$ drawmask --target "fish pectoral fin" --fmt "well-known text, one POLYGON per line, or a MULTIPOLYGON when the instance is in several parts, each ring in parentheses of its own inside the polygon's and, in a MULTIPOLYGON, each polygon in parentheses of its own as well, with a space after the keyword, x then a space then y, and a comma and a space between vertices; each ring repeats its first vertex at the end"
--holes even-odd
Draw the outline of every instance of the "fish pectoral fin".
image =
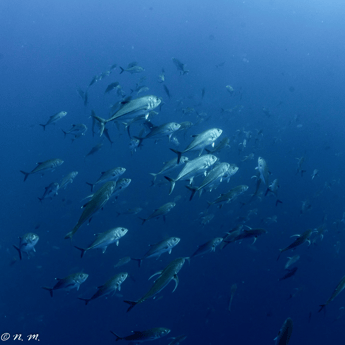
POLYGON ((169 252, 170 255, 172 253, 172 249, 170 249, 169 252))
POLYGON ((157 275, 160 275, 163 271, 162 270, 157 272, 156 273, 151 276, 150 276, 148 280, 149 280, 153 277, 157 275))
POLYGON ((104 254, 106 252, 107 246, 105 246, 102 250, 102 254, 104 254))
POLYGON ((173 278, 173 279, 175 282, 175 287, 172 292, 174 292, 176 289, 178 285, 179 281, 179 279, 177 275, 175 274, 173 278))
POLYGON ((300 237, 302 235, 298 234, 296 234, 291 236, 289 237, 300 237))
POLYGON ((254 237, 254 241, 253 241, 252 245, 256 242, 257 238, 258 237, 254 237))
POLYGON ((117 240, 116 243, 117 247, 119 244, 119 240, 117 240))

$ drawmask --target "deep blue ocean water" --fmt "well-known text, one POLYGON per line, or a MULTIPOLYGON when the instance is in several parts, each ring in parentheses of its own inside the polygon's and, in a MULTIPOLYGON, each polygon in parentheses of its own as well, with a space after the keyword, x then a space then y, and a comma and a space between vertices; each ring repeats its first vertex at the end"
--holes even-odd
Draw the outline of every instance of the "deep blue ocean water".
MULTIPOLYGON (((39 334, 41 344, 109 344, 116 341, 110 330, 124 337, 134 330, 164 327, 171 329, 169 336, 188 335, 183 344, 272 344, 285 319, 290 316, 294 323, 290 344, 344 344, 345 295, 341 294, 326 307, 326 313, 318 313, 319 305, 325 303, 345 273, 344 224, 344 127, 344 5, 339 1, 202 1, 41 1, 2 0, 0 4, 1 183, 2 234, 0 243, 2 282, 0 289, 0 332, 15 335, 39 334), (152 122, 157 126, 167 122, 192 121, 195 125, 185 134, 176 134, 180 144, 177 148, 165 138, 157 143, 147 140, 142 148, 131 154, 128 135, 123 126, 107 125, 113 145, 105 139, 103 148, 93 156, 83 158, 100 140, 99 136, 92 136, 91 109, 100 117, 108 118, 110 105, 122 99, 113 92, 105 95, 104 91, 111 82, 119 81, 127 97, 143 75, 150 94, 162 97, 164 104, 152 122), (223 129, 221 138, 229 137, 231 147, 223 149, 217 156, 222 161, 238 165, 239 170, 228 184, 223 181, 218 189, 189 201, 190 192, 179 181, 169 197, 169 184, 151 187, 151 173, 160 171, 163 162, 176 157, 168 148, 183 150, 192 140, 191 136, 214 127, 223 129), (173 282, 155 298, 136 306, 129 314, 123 299, 138 300, 153 284, 147 279, 175 258, 192 254, 199 245, 232 229, 251 210, 256 210, 244 224, 254 228, 264 227, 268 232, 252 244, 252 239, 231 244, 221 251, 194 258, 180 270, 178 287, 173 294, 173 282), (125 167, 132 182, 116 201, 110 201, 88 226, 84 224, 75 235, 72 243, 64 238, 80 218, 82 201, 91 192, 85 182, 94 182, 101 172, 117 166, 125 167), (280 180, 279 198, 283 203, 275 207, 275 197, 263 196, 247 203, 255 189, 255 169, 259 155, 265 159, 271 172, 270 179, 280 180), (170 236, 178 236, 182 240, 170 255, 164 253, 159 260, 147 259, 140 269, 134 261, 118 269, 113 266, 124 256, 141 257, 148 246, 170 236), (91 249, 81 260, 80 252, 72 246, 88 246, 94 233, 103 232, 117 225, 130 229, 118 246, 110 245, 105 254, 91 249), (209 211, 216 216, 203 227, 197 220, 210 201, 240 184, 250 186, 245 195, 219 209, 214 206, 209 211), (130 276, 115 296, 96 300, 86 306, 77 297, 89 297, 112 276, 120 272, 128 272, 130 276), (328 230, 323 239, 309 246, 305 244, 294 251, 283 253, 277 262, 278 251, 292 242, 291 236, 324 224, 328 230), (136 60, 146 71, 139 74, 120 73, 119 66, 107 77, 88 88, 89 103, 86 108, 75 90, 79 87, 85 91, 93 76, 108 70, 112 63, 124 67, 136 60), (90 276, 77 292, 55 291, 53 299, 41 286, 54 286, 54 280, 81 271, 90 276), (28 232, 36 232, 40 237, 34 257, 20 261, 13 244, 18 245, 18 237, 28 232), (73 170, 80 172, 74 182, 52 199, 39 202, 45 187, 73 170), (42 176, 32 174, 24 184, 20 170, 31 171, 36 163, 54 158, 62 158, 65 164, 42 176), (178 197, 177 206, 163 219, 151 220, 142 226, 139 217, 147 217, 154 209, 178 197), (71 138, 64 139, 61 129, 67 130, 73 123, 85 123, 88 128, 86 135, 71 142, 71 138), (287 256, 300 254, 295 276, 280 282, 287 256), (38 125, 46 122, 50 116, 62 110, 68 111, 67 116, 44 130, 38 125), (139 206, 144 209, 140 214, 116 217, 116 212, 139 206), (172 61, 172 56, 181 60, 190 72, 181 76, 172 61), (165 71, 165 83, 171 94, 170 100, 157 79, 163 67, 165 71), (297 158, 305 157, 303 177, 296 173, 297 158), (235 283, 238 287, 229 313, 228 306, 231 287, 235 283), (238 151, 245 138, 242 130, 253 132, 243 151, 238 151), (302 201, 310 201, 311 209, 301 215, 302 201), (277 223, 266 224, 266 219, 275 215, 277 223), (207 113, 207 121, 198 121, 201 112, 207 113), (234 88, 233 96, 226 90, 226 84, 234 88), (255 159, 242 162, 253 151, 255 159), (188 107, 196 109, 194 113, 182 113, 188 107), (319 170, 318 176, 311 178, 314 168, 319 170), (257 129, 264 133, 257 142, 257 129), (222 113, 221 108, 235 110, 222 113)), ((168 345, 167 337, 154 342, 168 345)), ((137 135, 141 126, 135 125, 132 130, 137 135)), ((197 157, 196 152, 188 154, 189 158, 197 157)), ((167 176, 177 177, 176 171, 167 176)), ((198 186, 202 178, 194 180, 198 186)))

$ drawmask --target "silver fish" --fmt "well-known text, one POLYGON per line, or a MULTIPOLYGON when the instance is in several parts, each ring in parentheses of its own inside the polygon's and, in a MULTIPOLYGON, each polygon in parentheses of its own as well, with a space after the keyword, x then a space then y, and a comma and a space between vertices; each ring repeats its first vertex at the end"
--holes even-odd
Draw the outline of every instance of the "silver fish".
POLYGON ((43 174, 48 171, 54 171, 56 167, 57 167, 63 164, 64 162, 63 160, 59 159, 51 159, 44 162, 38 162, 36 167, 30 172, 21 171, 19 171, 25 175, 24 179, 24 183, 25 182, 29 175, 37 173, 43 174))
POLYGON ((156 180, 157 176, 168 171, 171 171, 179 167, 188 162, 188 157, 182 156, 180 160, 180 163, 177 163, 177 157, 167 162, 162 163, 164 164, 164 165, 162 169, 157 173, 149 173, 154 177, 153 182, 156 180))
POLYGON ((168 202, 157 209, 150 215, 146 219, 142 218, 139 218, 143 221, 142 224, 143 224, 148 220, 155 218, 157 218, 163 216, 164 221, 165 220, 165 216, 168 212, 172 211, 170 210, 176 206, 176 203, 172 202, 168 202))
POLYGON ((59 186, 59 184, 55 182, 54 182, 45 187, 45 190, 43 196, 40 198, 38 197, 41 203, 44 199, 50 198, 51 200, 53 197, 54 196, 58 194, 59 186))
POLYGON ((116 182, 110 181, 104 184, 98 191, 93 194, 91 200, 84 205, 82 214, 74 228, 68 233, 66 234, 65 239, 72 238, 72 237, 82 224, 88 220, 90 221, 93 215, 103 208, 110 198, 115 189, 116 182))
POLYGON ((73 183, 74 179, 78 174, 78 172, 76 171, 74 171, 68 174, 64 177, 63 178, 60 184, 60 185, 59 189, 66 188, 68 184, 73 183))
POLYGON ((329 299, 324 303, 325 304, 320 305, 320 309, 319 312, 322 310, 331 302, 345 289, 345 276, 344 276, 337 285, 329 299))
POLYGON ((221 237, 217 237, 207 242, 202 245, 198 246, 198 249, 190 256, 193 257, 203 255, 210 252, 214 252, 216 248, 223 240, 223 238, 221 237))
POLYGON ((175 122, 171 122, 159 126, 153 127, 149 133, 143 138, 136 138, 141 140, 142 141, 145 139, 156 139, 168 136, 170 142, 170 139, 174 132, 175 132, 180 128, 180 124, 179 124, 175 122))
POLYGON ((140 73, 145 71, 145 69, 141 67, 136 65, 137 66, 128 67, 130 68, 125 69, 119 66, 120 70, 121 70, 120 73, 121 74, 125 71, 130 73, 131 74, 140 73))
POLYGON ((199 191, 199 196, 201 195, 203 188, 205 188, 219 179, 221 183, 222 178, 227 171, 228 171, 230 167, 230 163, 221 163, 218 165, 209 172, 204 179, 199 187, 196 187, 186 186, 192 193, 190 197, 191 201, 193 197, 196 192, 199 191))
POLYGON ((20 242, 18 247, 14 245, 12 246, 18 251, 20 260, 22 260, 22 253, 26 253, 29 258, 31 252, 36 252, 35 247, 39 239, 39 235, 32 233, 27 233, 20 237, 19 238, 20 242))
POLYGON ((132 262, 132 258, 128 256, 121 258, 115 266, 114 264, 114 268, 116 268, 124 265, 130 262, 131 260, 132 262))
POLYGON ((102 233, 96 234, 96 238, 87 248, 83 248, 75 246, 75 248, 79 249, 81 252, 81 259, 87 250, 100 248, 101 249, 104 254, 108 246, 114 243, 118 246, 119 245, 119 241, 122 237, 126 235, 128 231, 128 229, 121 227, 116 227, 102 233))
POLYGON ((163 253, 168 252, 171 254, 173 248, 180 242, 180 238, 176 237, 171 237, 169 238, 161 241, 155 244, 151 245, 149 251, 140 259, 136 259, 132 258, 132 260, 134 260, 138 261, 139 267, 140 267, 143 260, 147 258, 156 257, 157 257, 157 261, 163 253))
POLYGON ((67 290, 68 291, 74 288, 78 289, 79 290, 80 285, 85 282, 89 275, 85 273, 77 273, 69 275, 66 277, 61 279, 59 278, 55 278, 57 281, 53 288, 45 287, 42 288, 50 292, 51 297, 53 297, 53 291, 59 289, 67 290))
POLYGON ((288 257, 288 260, 286 264, 285 263, 285 268, 286 270, 292 265, 296 263, 300 258, 300 256, 299 255, 295 255, 292 257, 288 257))
POLYGON ((175 287, 173 291, 174 292, 178 285, 179 280, 177 275, 183 266, 187 258, 177 258, 171 262, 162 270, 156 273, 149 278, 150 279, 156 275, 160 275, 155 281, 153 285, 149 291, 141 298, 137 301, 123 301, 131 306, 127 309, 127 313, 136 305, 141 303, 145 301, 150 298, 154 297, 161 291, 173 280, 175 281, 175 287))
POLYGON ((180 75, 184 75, 189 73, 189 70, 186 70, 185 67, 186 65, 182 63, 177 59, 173 57, 172 60, 175 65, 177 69, 180 73, 180 75))
POLYGON ((160 327, 158 328, 153 328, 148 330, 142 331, 133 331, 130 335, 123 337, 118 336, 117 334, 111 331, 111 332, 116 338, 115 342, 116 341, 120 340, 124 340, 134 343, 132 344, 136 344, 140 342, 152 341, 160 338, 167 335, 169 332, 170 334, 170 329, 160 327))
POLYGON ((69 134, 74 135, 74 139, 78 138, 84 135, 87 130, 87 126, 84 124, 73 124, 70 129, 66 131, 62 130, 64 134, 64 137, 69 134))
POLYGON ((100 184, 102 184, 109 181, 114 181, 116 182, 119 178, 126 170, 126 169, 122 167, 118 167, 105 171, 106 172, 101 172, 101 175, 95 183, 90 183, 86 182, 90 187, 91 185, 91 191, 93 191, 95 185, 100 184))
POLYGON ((67 115, 67 113, 66 111, 62 111, 50 116, 50 117, 46 124, 40 124, 40 126, 42 126, 44 130, 47 125, 53 124, 67 115))
POLYGON ((86 306, 90 301, 100 297, 109 295, 110 294, 114 294, 117 290, 120 291, 122 283, 125 281, 128 276, 128 272, 123 272, 125 273, 121 273, 117 274, 110 279, 103 285, 99 286, 97 292, 90 298, 89 299, 79 298, 77 299, 84 300, 86 306))
POLYGON ((265 160, 261 157, 259 157, 258 160, 258 166, 254 169, 257 169, 259 173, 259 177, 262 182, 267 186, 269 185, 268 179, 269 177, 269 172, 267 164, 265 160))
POLYGON ((194 177, 204 173, 211 166, 217 161, 217 157, 213 155, 207 154, 209 155, 204 155, 200 157, 195 158, 194 160, 188 161, 181 171, 175 179, 169 178, 171 177, 164 176, 171 184, 169 195, 171 194, 175 186, 175 183, 180 180, 190 180, 191 184, 194 178, 194 177))
POLYGON ((230 202, 246 191, 247 191, 249 187, 246 185, 239 185, 230 190, 228 193, 222 194, 216 199, 212 202, 208 202, 209 206, 213 205, 214 204, 219 204, 219 208, 221 208, 222 207, 224 203, 228 203, 230 202))
POLYGON ((193 141, 187 146, 185 150, 181 151, 173 150, 175 149, 169 149, 171 150, 178 155, 178 163, 180 160, 180 158, 182 154, 187 152, 196 150, 200 150, 199 156, 201 155, 205 147, 209 145, 214 144, 214 142, 222 133, 222 129, 213 128, 208 130, 207 130, 197 135, 193 135, 193 141))

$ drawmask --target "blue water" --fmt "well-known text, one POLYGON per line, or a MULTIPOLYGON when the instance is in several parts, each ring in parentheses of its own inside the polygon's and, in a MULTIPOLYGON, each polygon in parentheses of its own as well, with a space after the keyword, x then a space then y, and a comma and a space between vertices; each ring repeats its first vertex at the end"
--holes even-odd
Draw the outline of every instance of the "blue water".
MULTIPOLYGON (((13 335, 21 333, 25 343, 29 334, 38 334, 42 344, 76 344, 113 343, 115 339, 110 330, 124 337, 134 330, 164 327, 171 329, 169 336, 188 335, 185 344, 270 344, 286 318, 290 316, 295 323, 290 344, 344 344, 344 317, 339 317, 345 302, 345 295, 341 294, 326 307, 326 313, 317 313, 320 304, 325 303, 344 274, 344 223, 340 222, 344 210, 344 63, 344 6, 341 1, 233 1, 202 2, 188 1, 36 1, 3 0, 0 4, 1 177, 2 191, 1 203, 2 217, 0 246, 2 279, 0 290, 0 332, 13 335), (128 136, 123 127, 108 126, 113 146, 106 140, 100 151, 84 160, 84 156, 101 140, 92 136, 91 108, 103 118, 108 118, 109 106, 120 99, 114 92, 104 96, 104 91, 111 82, 118 81, 127 95, 143 75, 148 78, 142 83, 150 88, 149 93, 163 98, 164 104, 160 113, 152 121, 156 126, 170 121, 198 123, 197 113, 183 114, 180 108, 194 107, 198 112, 205 112, 211 117, 190 129, 186 136, 178 135, 180 146, 176 147, 165 138, 158 143, 146 140, 143 148, 131 155, 128 136), (179 181, 170 197, 168 184, 152 187, 150 173, 159 171, 163 162, 175 158, 169 147, 182 150, 191 142, 191 136, 213 127, 221 128, 224 132, 220 138, 229 137, 231 146, 218 153, 219 160, 239 165, 239 170, 229 183, 223 182, 218 189, 189 201, 190 192, 179 181), (128 313, 124 299, 137 300, 151 287, 149 276, 165 267, 174 258, 191 255, 199 245, 230 230, 253 209, 258 210, 245 224, 251 227, 264 227, 268 232, 252 244, 252 240, 245 240, 186 263, 179 274, 180 284, 172 295, 173 283, 161 292, 157 299, 144 302, 128 313), (82 201, 91 192, 85 182, 95 182, 101 171, 122 165, 132 182, 115 203, 110 201, 88 226, 84 224, 71 242, 63 238, 80 218, 82 201), (283 203, 275 207, 275 197, 263 197, 247 204, 255 188, 254 174, 258 156, 265 158, 271 173, 270 180, 280 180, 279 198, 283 203), (157 261, 148 258, 139 270, 135 261, 115 270, 114 265, 124 256, 141 257, 150 245, 170 236, 178 236, 182 239, 171 255, 165 254, 157 261), (82 260, 74 246, 88 246, 94 233, 103 232, 115 226, 127 227, 129 231, 118 247, 111 245, 104 254, 96 250, 87 252, 82 260), (209 202, 239 184, 248 184, 249 190, 235 201, 219 209, 212 207, 213 220, 203 227, 197 220, 209 202), (286 251, 277 262, 278 251, 292 242, 290 236, 320 226, 324 221, 328 230, 323 240, 309 246, 305 244, 292 253, 286 251), (115 296, 96 300, 86 306, 77 297, 89 298, 101 284, 118 272, 128 272, 130 276, 115 296), (55 276, 60 278, 79 271, 87 272, 90 276, 77 292, 55 291, 53 299, 41 286, 53 286, 55 276), (111 75, 88 88, 89 103, 86 108, 76 91, 79 86, 85 91, 93 76, 105 71, 114 63, 125 68, 133 60, 146 69, 140 74, 119 73, 118 66, 111 75), (151 220, 142 226, 137 216, 116 217, 116 212, 139 206, 144 209, 138 216, 146 217, 155 209, 181 195, 176 207, 163 219, 151 220), (50 201, 39 202, 45 187, 73 170, 80 172, 74 182, 50 201), (18 245, 18 237, 28 232, 36 232, 40 237, 34 256, 20 261, 13 244, 18 245), (59 157, 66 162, 52 173, 30 176, 24 184, 20 170, 31 171, 36 162, 59 157), (64 139, 61 129, 67 130, 74 123, 84 123, 89 127, 85 136, 72 142, 70 138, 64 139), (281 282, 287 257, 296 254, 301 256, 295 276, 281 282), (50 116, 62 110, 68 111, 67 116, 44 131, 39 124, 47 121, 50 116), (237 149, 245 136, 235 134, 238 129, 253 132, 242 153, 237 149), (172 62, 172 56, 186 64, 189 74, 181 76, 172 62), (170 101, 156 77, 165 69, 165 82, 172 96, 170 101), (297 158, 305 156, 305 175, 296 174, 297 158), (231 286, 237 283, 231 313, 227 311, 231 286), (312 209, 300 215, 302 203, 309 199, 312 209), (263 129, 263 136, 256 145, 255 138, 258 129, 263 129), (267 224, 264 219, 277 215, 277 223, 267 224), (221 113, 221 108, 236 108, 232 113, 221 113), (311 180, 313 169, 319 169, 319 176, 311 180), (255 159, 241 162, 252 151, 255 159), (225 85, 231 85, 235 91, 231 97, 225 85), (264 115, 263 108, 269 109, 271 116, 264 115), (200 105, 203 86, 206 95, 200 105), (336 243, 340 241, 340 251, 336 251, 336 243), (177 108, 180 98, 184 104, 177 108)), ((168 344, 169 338, 161 338, 155 344, 168 344)), ((138 135, 140 126, 132 129, 138 135)))

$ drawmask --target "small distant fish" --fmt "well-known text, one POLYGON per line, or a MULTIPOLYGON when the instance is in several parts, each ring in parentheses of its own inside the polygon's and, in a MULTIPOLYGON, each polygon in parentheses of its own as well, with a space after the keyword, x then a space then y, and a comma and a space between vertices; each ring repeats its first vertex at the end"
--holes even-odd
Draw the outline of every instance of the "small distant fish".
MULTIPOLYGON (((171 171, 177 168, 177 167, 181 167, 184 164, 188 162, 188 157, 182 156, 181 155, 180 161, 181 162, 177 163, 177 157, 167 162, 162 163, 164 164, 164 165, 162 169, 157 173, 150 173, 150 175, 152 175, 154 177, 153 182, 156 180, 158 174, 159 175, 165 173, 168 171, 171 171)), ((153 183, 151 184, 153 185, 153 183)))
POLYGON ((118 88, 120 84, 118 83, 120 82, 114 82, 110 84, 109 84, 106 89, 105 92, 106 93, 108 93, 116 88, 118 88))
POLYGON ((22 260, 22 253, 26 253, 29 258, 31 252, 36 252, 35 247, 39 239, 39 236, 33 233, 27 233, 20 237, 19 238, 20 242, 18 247, 14 245, 12 246, 18 251, 20 260, 22 260))
POLYGON ((117 268, 122 266, 130 262, 131 260, 132 262, 132 258, 128 256, 121 258, 115 266, 114 264, 114 268, 117 268))
POLYGON ((160 217, 162 216, 165 222, 165 215, 173 209, 176 205, 176 203, 172 202, 168 202, 157 209, 150 215, 146 219, 142 218, 139 218, 143 221, 142 224, 151 219, 160 217))
POLYGON ((50 117, 46 124, 40 124, 40 126, 42 126, 44 130, 47 125, 54 124, 59 120, 66 116, 67 114, 67 112, 66 111, 62 111, 50 116, 50 117))
POLYGON ((87 130, 87 126, 84 124, 73 124, 70 129, 66 131, 62 130, 64 134, 64 137, 66 137, 66 135, 70 134, 74 136, 74 139, 80 138, 80 137, 85 135, 85 133, 87 130))
POLYGON ((64 162, 63 160, 59 159, 52 159, 42 162, 38 162, 36 167, 30 172, 25 172, 21 170, 20 172, 24 174, 25 175, 24 179, 24 183, 25 182, 29 175, 37 173, 43 174, 48 171, 54 171, 56 167, 57 167, 63 164, 64 162))
POLYGON ((59 185, 58 183, 54 182, 45 187, 45 190, 43 195, 40 199, 38 196, 38 198, 40 201, 41 202, 45 199, 49 198, 52 199, 54 195, 55 196, 58 195, 59 185))
POLYGON ((118 336, 117 334, 111 331, 112 334, 116 337, 116 341, 120 340, 124 340, 132 342, 134 344, 141 342, 150 341, 155 340, 167 335, 169 332, 170 334, 170 329, 164 328, 153 328, 148 330, 142 331, 133 331, 130 335, 123 337, 118 336))
POLYGON ((288 345, 292 333, 293 327, 293 323, 291 318, 287 318, 284 323, 277 336, 274 340, 275 340, 275 345, 288 345))
POLYGON ((291 257, 288 257, 288 260, 285 266, 286 271, 290 266, 291 266, 297 262, 300 258, 300 256, 299 255, 295 255, 291 257))
POLYGON ((281 281, 289 278, 293 276, 293 274, 294 276, 296 272, 298 268, 299 267, 293 267, 292 269, 288 269, 288 273, 285 274, 285 275, 278 279, 278 281, 281 281))
POLYGON ((303 177, 303 173, 307 171, 303 169, 302 170, 302 166, 305 161, 305 157, 303 156, 299 158, 295 158, 298 160, 298 165, 296 170, 296 174, 301 173, 301 177, 303 177))
POLYGON ((174 339, 167 345, 178 345, 188 337, 185 335, 180 335, 182 336, 172 337, 169 339, 174 339))
POLYGON ((109 295, 110 294, 114 294, 117 290, 119 291, 121 290, 121 286, 128 276, 128 273, 124 272, 126 273, 121 273, 117 274, 110 279, 103 285, 99 286, 97 291, 91 298, 87 299, 81 298, 77 298, 85 302, 85 306, 86 305, 92 300, 96 299, 100 297, 109 295))
POLYGON ((170 92, 166 85, 164 83, 163 87, 165 91, 169 98, 170 100, 171 97, 170 92))
POLYGON ((233 95, 234 91, 234 88, 232 86, 228 85, 226 87, 227 91, 231 94, 229 95, 233 95))
POLYGON ((216 68, 223 67, 225 63, 225 62, 226 61, 222 62, 216 65, 216 68))
POLYGON ((228 311, 231 312, 231 308, 233 299, 235 294, 237 290, 237 284, 233 284, 231 287, 231 292, 230 290, 231 296, 230 294, 230 299, 228 307, 228 311))
POLYGON ((201 99, 203 99, 205 94, 205 88, 206 87, 202 88, 201 97, 201 99))
POLYGON ((266 162, 262 157, 258 157, 258 166, 254 169, 258 170, 260 180, 267 186, 269 186, 269 181, 268 183, 269 176, 269 172, 268 167, 266 162))
POLYGON ((92 79, 88 87, 92 86, 94 84, 99 80, 99 76, 97 75, 95 75, 92 79))
POLYGON ((282 203, 283 202, 279 200, 278 197, 277 193, 279 188, 279 183, 278 179, 275 179, 268 187, 266 191, 265 196, 269 193, 268 192, 272 193, 276 198, 276 202, 275 204, 277 207, 278 203, 282 203))
POLYGON ((197 250, 190 256, 193 257, 194 257, 206 254, 210 252, 215 252, 216 247, 223 241, 223 238, 221 237, 217 237, 199 246, 197 250))
POLYGON ((43 289, 48 290, 50 293, 51 297, 53 297, 53 291, 59 289, 63 289, 68 291, 74 288, 78 289, 79 290, 80 285, 85 282, 89 275, 85 273, 76 273, 74 274, 69 275, 66 277, 61 279, 59 278, 54 278, 58 281, 57 282, 52 288, 47 287, 43 287, 43 289))
POLYGON ((121 75, 124 72, 129 72, 131 74, 140 73, 145 71, 145 69, 137 65, 130 67, 125 69, 119 66, 120 70, 121 70, 120 73, 121 75))
POLYGON ((181 63, 178 59, 174 58, 172 58, 172 60, 175 65, 177 69, 180 73, 180 75, 184 75, 190 73, 188 72, 190 71, 185 69, 185 64, 181 63))
POLYGON ((142 208, 140 207, 135 207, 137 208, 128 209, 122 212, 117 212, 116 210, 117 216, 124 215, 133 215, 137 214, 142 211, 142 208))
POLYGON ((317 175, 318 177, 318 173, 319 173, 318 169, 314 169, 312 176, 311 175, 312 181, 317 175))
POLYGON ((165 72, 163 68, 162 71, 160 75, 158 75, 158 81, 159 83, 163 83, 165 80, 165 72))
POLYGON ((99 143, 92 148, 86 155, 85 158, 89 156, 94 154, 100 150, 103 146, 104 145, 103 142, 101 142, 99 143))
POLYGON ((63 178, 60 184, 59 189, 66 189, 67 185, 73 182, 76 176, 78 175, 78 171, 74 171, 68 174, 64 177, 63 178))
POLYGON ((105 171, 106 172, 101 172, 101 176, 99 177, 95 183, 90 183, 86 182, 90 187, 91 185, 91 193, 93 190, 95 185, 96 186, 98 184, 102 184, 109 181, 114 181, 116 182, 119 178, 119 177, 125 173, 126 169, 122 167, 118 167, 105 171))

